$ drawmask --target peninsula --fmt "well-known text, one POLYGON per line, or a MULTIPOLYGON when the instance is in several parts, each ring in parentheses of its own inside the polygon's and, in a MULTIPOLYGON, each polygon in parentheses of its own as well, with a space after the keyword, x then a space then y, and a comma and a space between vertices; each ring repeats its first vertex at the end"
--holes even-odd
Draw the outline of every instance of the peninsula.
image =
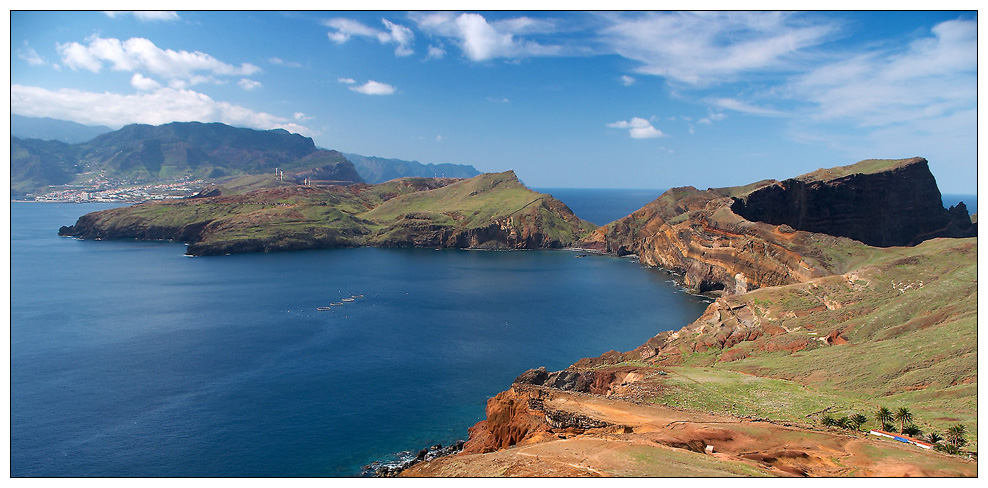
POLYGON ((595 230, 581 245, 612 254, 638 254, 642 262, 681 272, 685 285, 721 295, 697 320, 679 330, 660 333, 631 352, 610 351, 553 373, 541 367, 521 374, 510 388, 487 401, 487 418, 471 428, 462 453, 411 466, 402 476, 975 476, 977 472, 977 251, 976 228, 963 205, 945 210, 924 158, 864 162, 784 180, 702 191, 691 188, 673 189, 628 217, 595 230), (957 456, 926 449, 958 425, 974 436, 957 456), (882 409, 908 413, 910 438, 878 414, 882 409), (867 433, 890 430, 914 444, 867 433))
POLYGON ((155 202, 91 213, 80 217, 74 226, 61 227, 59 235, 93 239, 175 240, 189 243, 187 253, 195 256, 253 252, 264 252, 361 246, 514 249, 560 248, 570 246, 596 228, 594 224, 578 219, 566 205, 549 195, 540 194, 526 188, 511 170, 503 173, 485 174, 466 180, 443 178, 403 178, 376 185, 322 186, 279 185, 273 178, 244 177, 226 186, 207 188, 196 197, 184 200, 155 202))

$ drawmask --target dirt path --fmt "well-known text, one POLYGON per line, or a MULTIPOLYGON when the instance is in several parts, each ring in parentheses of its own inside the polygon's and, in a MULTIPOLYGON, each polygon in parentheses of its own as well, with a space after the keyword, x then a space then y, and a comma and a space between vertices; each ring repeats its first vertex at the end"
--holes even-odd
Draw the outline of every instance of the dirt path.
POLYGON ((696 412, 686 412, 662 406, 636 404, 590 395, 550 390, 543 407, 548 410, 568 412, 608 422, 610 427, 591 429, 580 435, 510 448, 491 453, 451 456, 415 466, 403 474, 409 476, 549 476, 553 477, 604 476, 718 477, 733 476, 977 476, 977 463, 908 445, 855 434, 795 427, 696 412))

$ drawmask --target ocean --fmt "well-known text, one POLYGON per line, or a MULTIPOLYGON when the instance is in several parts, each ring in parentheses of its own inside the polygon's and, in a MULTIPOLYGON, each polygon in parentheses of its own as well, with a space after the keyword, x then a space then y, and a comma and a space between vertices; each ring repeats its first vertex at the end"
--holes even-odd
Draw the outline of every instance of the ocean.
MULTIPOLYGON (((486 399, 509 387, 514 378, 529 368, 561 369, 584 357, 634 348, 661 331, 681 328, 700 315, 710 300, 683 292, 666 271, 645 268, 630 259, 600 256, 580 258, 572 251, 487 251, 367 248, 189 258, 179 242, 86 241, 56 236, 58 226, 74 223, 79 216, 111 205, 15 203, 11 203, 11 375, 11 477, 291 477, 360 476, 364 465, 436 444, 466 439, 468 428, 483 418, 486 399), (315 309, 354 295, 359 297, 328 312, 315 309)), ((600 224, 626 215, 655 197, 634 192, 571 190, 558 196, 579 214, 600 224)))

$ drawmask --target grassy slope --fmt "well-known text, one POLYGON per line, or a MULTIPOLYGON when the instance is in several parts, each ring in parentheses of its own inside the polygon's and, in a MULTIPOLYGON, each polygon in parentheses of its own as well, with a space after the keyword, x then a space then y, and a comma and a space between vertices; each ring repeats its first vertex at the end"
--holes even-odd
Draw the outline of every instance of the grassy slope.
MULTIPOLYGON (((686 354, 685 365, 665 369, 664 392, 653 401, 680 407, 815 425, 824 409, 836 417, 858 412, 870 417, 879 406, 910 408, 923 432, 942 431, 959 422, 968 427, 971 450, 977 450, 977 239, 933 239, 913 248, 888 248, 859 261, 860 267, 847 276, 828 277, 808 283, 757 290, 735 298, 754 306, 760 323, 784 327, 790 332, 738 344, 728 349, 686 354), (827 346, 821 339, 836 329, 849 340, 848 344, 827 346), (785 344, 801 341, 809 342, 808 348, 792 353, 784 351, 785 344), (828 302, 835 308, 819 309, 828 302)), ((864 428, 878 427, 873 419, 864 428)))
POLYGON ((917 158, 908 158, 906 159, 870 159, 861 161, 851 165, 828 168, 822 168, 812 172, 797 177, 795 178, 806 182, 821 181, 842 178, 854 174, 872 174, 891 170, 911 163, 917 158))
POLYGON ((508 216, 545 197, 526 188, 515 178, 512 172, 484 175, 430 191, 406 195, 388 201, 363 214, 362 217, 381 223, 395 221, 408 214, 417 214, 443 224, 452 224, 454 220, 466 228, 474 228, 487 225, 494 218, 508 216))
POLYGON ((564 242, 573 242, 580 237, 581 229, 588 231, 594 226, 586 222, 580 222, 580 229, 575 229, 541 204, 547 201, 554 201, 551 196, 534 192, 523 185, 512 171, 501 173, 486 174, 433 190, 404 195, 387 201, 367 212, 360 214, 361 218, 378 223, 377 229, 384 235, 400 231, 401 220, 408 219, 440 226, 448 226, 460 229, 473 229, 487 226, 497 219, 515 218, 523 214, 530 215, 535 213, 549 236, 564 242))

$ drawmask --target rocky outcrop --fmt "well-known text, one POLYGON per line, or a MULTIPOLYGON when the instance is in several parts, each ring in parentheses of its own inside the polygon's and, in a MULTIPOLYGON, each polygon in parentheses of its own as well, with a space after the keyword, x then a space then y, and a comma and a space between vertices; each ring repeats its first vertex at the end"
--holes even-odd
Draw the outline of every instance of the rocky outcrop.
POLYGON ((848 169, 823 170, 762 187, 740 197, 734 197, 731 210, 747 220, 764 222, 776 225, 788 225, 795 229, 846 237, 879 247, 914 245, 933 237, 971 237, 977 233, 963 203, 948 210, 943 208, 939 190, 925 158, 913 158, 900 161, 883 171, 872 173, 863 173, 848 169), (838 176, 827 178, 826 171, 835 172, 838 176))
POLYGON ((701 190, 691 187, 673 188, 632 215, 598 229, 579 243, 581 247, 619 255, 637 254, 642 263, 679 272, 685 285, 701 292, 716 292, 727 295, 745 293, 761 287, 786 285, 847 271, 847 264, 828 250, 850 239, 881 246, 914 244, 936 236, 971 236, 977 232, 962 204, 944 210, 935 181, 924 158, 892 161, 864 161, 855 165, 822 170, 782 182, 768 180, 741 187, 701 190))

